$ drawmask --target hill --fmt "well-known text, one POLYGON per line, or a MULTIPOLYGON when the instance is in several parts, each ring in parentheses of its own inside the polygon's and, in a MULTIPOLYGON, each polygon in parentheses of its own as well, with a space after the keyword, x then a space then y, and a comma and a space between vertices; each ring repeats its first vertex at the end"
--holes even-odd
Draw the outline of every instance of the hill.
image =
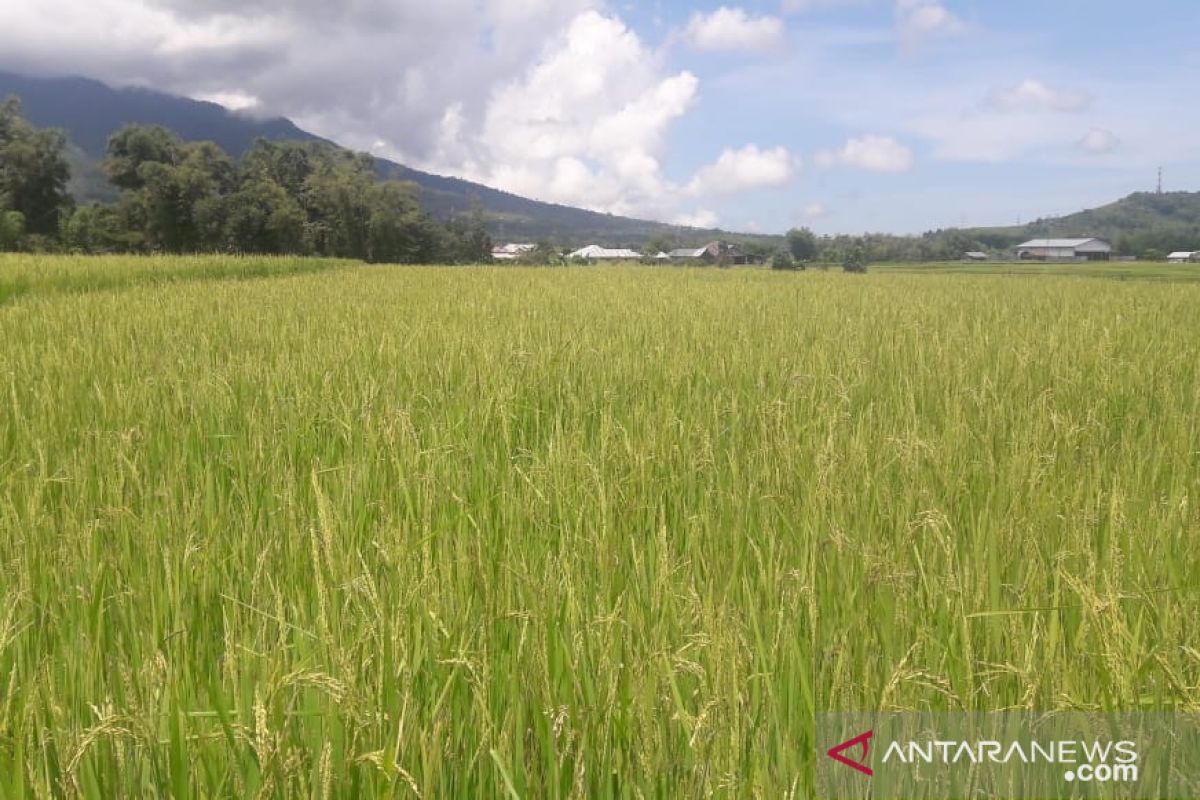
POLYGON ((977 242, 995 249, 1009 248, 1031 238, 1048 237, 1097 237, 1111 242, 1120 255, 1141 255, 1151 248, 1163 252, 1200 249, 1200 192, 1174 192, 1161 194, 1140 192, 1104 206, 1056 218, 1040 219, 1023 226, 968 229, 961 232, 977 242))
MULTIPOLYGON (((72 193, 82 201, 109 200, 115 195, 98 171, 109 135, 130 123, 163 125, 188 141, 211 140, 233 156, 241 156, 258 137, 274 140, 323 140, 283 118, 259 119, 230 111, 219 105, 138 88, 116 89, 87 78, 36 78, 0 71, 0 98, 13 94, 21 98, 26 116, 37 126, 65 129, 71 141, 72 193)), ((683 245, 723 238, 778 246, 782 238, 731 234, 716 229, 695 229, 617 216, 532 200, 468 181, 431 174, 380 158, 376 167, 381 176, 413 181, 421 187, 423 207, 432 215, 444 221, 467 210, 476 199, 483 206, 493 236, 506 240, 552 240, 563 244, 600 242, 612 246, 641 246, 653 239, 664 237, 683 245)))

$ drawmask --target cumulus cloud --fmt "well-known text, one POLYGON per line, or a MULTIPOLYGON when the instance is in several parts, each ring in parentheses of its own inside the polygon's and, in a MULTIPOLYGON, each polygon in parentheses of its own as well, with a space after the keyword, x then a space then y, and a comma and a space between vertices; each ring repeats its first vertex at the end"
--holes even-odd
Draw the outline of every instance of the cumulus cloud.
POLYGON ((1092 128, 1078 143, 1078 148, 1091 155, 1105 155, 1114 151, 1119 147, 1120 141, 1117 136, 1110 131, 1098 128, 1092 128))
POLYGON ((802 217, 806 220, 816 220, 828 216, 829 210, 823 203, 812 203, 804 208, 802 212, 802 217))
MULTIPOLYGON (((668 71, 663 57, 596 0, 368 0, 339 4, 315 0, 43 0, 7 9, 0 31, 0 67, 37 74, 84 74, 117 85, 143 85, 265 115, 282 114, 320 135, 422 168, 472 179, 527 196, 621 214, 671 219, 690 196, 688 180, 676 185, 664 176, 661 161, 668 133, 696 102, 699 80, 687 71, 668 71)), ((694 43, 708 49, 762 47, 781 40, 784 25, 775 17, 752 17, 739 9, 725 8, 693 20, 694 43)), ((750 188, 779 179, 772 171, 776 152, 748 149, 723 156, 698 177, 697 187, 724 178, 724 186, 750 188)), ((709 212, 699 212, 694 221, 707 222, 709 212)))
POLYGON ((1039 80, 1027 79, 1014 86, 993 90, 988 97, 988 102, 991 107, 1004 111, 1048 111, 1077 113, 1087 110, 1092 104, 1092 97, 1084 92, 1054 88, 1039 80))
POLYGON ((497 88, 489 99, 481 126, 473 129, 464 123, 462 112, 454 112, 442 122, 443 139, 439 151, 449 166, 458 162, 470 177, 519 194, 621 214, 665 214, 669 191, 659 161, 667 131, 693 104, 698 86, 698 78, 687 72, 663 76, 657 57, 618 19, 587 11, 576 18, 562 36, 551 41, 535 65, 518 78, 497 88))
POLYGON ((699 170, 687 187, 687 191, 692 194, 707 194, 734 193, 751 189, 784 185, 789 182, 801 165, 800 160, 783 147, 763 150, 753 144, 738 150, 726 149, 715 162, 699 170))
POLYGON ((693 15, 684 33, 685 39, 698 49, 709 51, 751 51, 773 48, 782 44, 785 28, 783 21, 775 16, 751 16, 743 8, 723 6, 710 14, 697 13, 693 15))
POLYGON ((937 0, 896 0, 896 12, 897 32, 903 44, 908 47, 914 47, 928 40, 958 35, 966 30, 966 24, 937 0))
POLYGON ((852 167, 874 172, 889 173, 899 173, 909 171, 914 163, 914 154, 910 148, 890 137, 873 135, 868 135, 858 138, 850 138, 840 149, 820 151, 816 157, 816 162, 819 166, 827 168, 842 166, 852 167))
POLYGON ((330 3, 320 0, 41 0, 6 7, 0 31, 0 67, 38 74, 83 74, 117 85, 141 85, 191 97, 237 96, 255 98, 257 113, 289 115, 301 125, 353 147, 372 147, 382 139, 388 155, 421 164, 439 144, 445 109, 460 103, 464 125, 480 121, 494 86, 518 77, 547 40, 601 0, 364 0, 351 3, 330 3))

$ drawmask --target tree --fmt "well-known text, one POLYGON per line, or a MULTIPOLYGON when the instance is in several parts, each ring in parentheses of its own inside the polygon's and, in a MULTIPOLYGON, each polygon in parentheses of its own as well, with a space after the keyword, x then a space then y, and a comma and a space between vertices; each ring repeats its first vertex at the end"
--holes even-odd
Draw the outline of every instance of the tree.
POLYGON ((107 156, 103 165, 104 173, 114 185, 122 189, 141 189, 146 182, 141 170, 145 164, 152 163, 171 165, 178 163, 182 144, 174 134, 160 126, 129 125, 123 128, 108 139, 107 156))
POLYGON ((1141 260, 1149 262, 1161 261, 1165 260, 1163 252, 1155 248, 1150 248, 1143 251, 1141 256, 1141 260))
POLYGON ((770 261, 771 270, 796 270, 796 263, 790 251, 785 249, 780 249, 773 254, 770 261))
POLYGON ((36 129, 23 118, 20 101, 10 97, 0 104, 0 206, 20 213, 24 219, 23 227, 27 233, 42 236, 58 235, 61 219, 71 208, 71 200, 66 188, 71 173, 65 155, 66 137, 61 131, 36 129))
POLYGON ((867 261, 865 252, 863 246, 854 246, 847 254, 843 262, 843 268, 846 273, 865 274, 867 271, 867 261))
POLYGON ((11 251, 17 248, 25 232, 25 222, 24 217, 20 212, 0 210, 0 251, 11 251))
POLYGON ((282 187, 268 177, 251 177, 226 201, 222 243, 224 248, 248 253, 300 253, 308 249, 305 234, 306 215, 298 202, 282 187))
POLYGON ((117 206, 94 204, 80 207, 64 222, 62 236, 64 246, 69 250, 87 253, 106 253, 125 252, 140 249, 142 242, 141 234, 128 226, 117 206))
POLYGON ((788 230, 786 235, 788 250, 795 261, 809 261, 815 259, 818 253, 817 239, 810 229, 806 228, 788 230))
POLYGON ((396 181, 386 181, 375 186, 371 193, 371 213, 369 223, 369 237, 368 260, 378 263, 414 263, 428 260, 434 250, 427 222, 420 208, 415 184, 396 181))

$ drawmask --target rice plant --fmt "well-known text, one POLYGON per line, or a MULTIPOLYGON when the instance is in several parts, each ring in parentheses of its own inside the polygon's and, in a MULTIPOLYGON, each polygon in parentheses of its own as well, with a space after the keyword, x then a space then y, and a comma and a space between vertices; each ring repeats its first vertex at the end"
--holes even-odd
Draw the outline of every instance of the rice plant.
POLYGON ((1073 278, 654 269, 415 269, 279 260, 0 259, 0 286, 25 286, 0 303, 0 797, 807 797, 812 793, 813 713, 827 708, 1196 708, 1200 695, 1198 522, 1200 286, 1073 278))

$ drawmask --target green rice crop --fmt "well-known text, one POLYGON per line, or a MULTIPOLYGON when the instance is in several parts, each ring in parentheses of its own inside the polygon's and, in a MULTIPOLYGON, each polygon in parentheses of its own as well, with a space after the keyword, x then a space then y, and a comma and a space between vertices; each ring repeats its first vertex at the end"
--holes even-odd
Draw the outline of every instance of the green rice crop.
POLYGON ((1200 542, 1200 285, 1065 278, 641 268, 403 268, 279 260, 0 259, 0 286, 42 284, 0 305, 0 797, 810 797, 813 713, 827 708, 1192 708, 1200 704, 1200 542))

